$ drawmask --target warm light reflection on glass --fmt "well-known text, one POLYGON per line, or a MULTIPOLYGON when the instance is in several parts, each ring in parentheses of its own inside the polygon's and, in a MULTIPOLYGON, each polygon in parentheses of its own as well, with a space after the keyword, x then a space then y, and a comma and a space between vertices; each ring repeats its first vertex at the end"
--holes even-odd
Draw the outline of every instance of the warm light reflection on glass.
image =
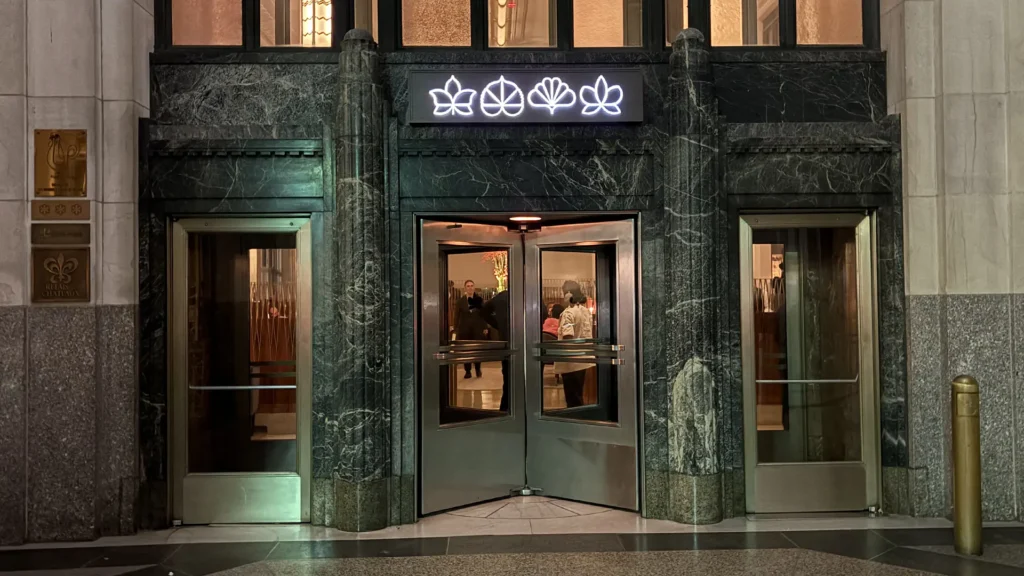
POLYGON ((757 0, 753 2, 746 0, 711 0, 711 44, 717 46, 768 45, 779 45, 779 0, 757 0))
POLYGON ((402 45, 407 46, 471 46, 470 0, 401 0, 402 28, 402 45))
POLYGON ((797 43, 802 44, 839 45, 858 45, 863 43, 862 28, 862 0, 797 0, 796 6, 797 24, 797 43))
POLYGON ((638 46, 642 43, 641 26, 641 0, 575 0, 573 4, 573 46, 578 47, 625 47, 638 46))
POLYGON ((242 45, 242 0, 171 0, 172 42, 176 45, 198 46, 209 45, 242 45))

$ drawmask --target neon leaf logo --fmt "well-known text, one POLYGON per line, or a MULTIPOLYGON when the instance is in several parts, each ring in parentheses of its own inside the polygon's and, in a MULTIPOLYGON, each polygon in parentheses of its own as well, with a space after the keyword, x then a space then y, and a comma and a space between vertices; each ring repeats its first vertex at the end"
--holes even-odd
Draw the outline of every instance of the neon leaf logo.
POLYGON ((600 112, 612 115, 619 115, 621 111, 620 107, 623 97, 622 88, 618 85, 609 86, 605 78, 601 74, 593 86, 583 86, 580 90, 579 96, 584 106, 582 114, 586 116, 592 116, 600 112))
POLYGON ((511 117, 518 117, 525 108, 523 92, 515 83, 507 80, 501 75, 499 79, 488 84, 481 93, 480 106, 483 113, 489 117, 496 117, 500 115, 511 117))
POLYGON ((528 95, 528 101, 531 107, 547 109, 552 116, 558 108, 570 108, 576 104, 576 94, 567 84, 557 77, 546 77, 535 85, 528 95))
POLYGON ((473 115, 472 104, 477 92, 472 89, 463 89, 460 83, 453 74, 448 80, 443 89, 437 88, 430 90, 429 93, 433 100, 434 108, 433 115, 438 116, 460 116, 467 117, 473 115))

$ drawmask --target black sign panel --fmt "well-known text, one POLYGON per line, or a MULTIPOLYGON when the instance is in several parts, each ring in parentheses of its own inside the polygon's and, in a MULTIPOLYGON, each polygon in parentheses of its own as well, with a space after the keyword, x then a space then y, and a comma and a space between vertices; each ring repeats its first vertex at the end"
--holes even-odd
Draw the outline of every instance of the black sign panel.
POLYGON ((643 118, 643 79, 639 69, 545 70, 496 70, 412 71, 409 75, 409 104, 407 120, 410 124, 567 123, 608 123, 641 122, 643 118))

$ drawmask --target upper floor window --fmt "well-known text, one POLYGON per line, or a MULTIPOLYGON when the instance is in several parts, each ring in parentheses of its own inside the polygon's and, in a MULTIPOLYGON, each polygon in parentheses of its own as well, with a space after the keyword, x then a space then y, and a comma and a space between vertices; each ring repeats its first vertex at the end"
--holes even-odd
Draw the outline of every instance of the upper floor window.
POLYGON ((353 27, 371 31, 384 50, 403 48, 543 49, 659 48, 670 44, 682 29, 692 27, 701 30, 713 46, 878 46, 878 0, 383 0, 270 0, 155 0, 158 14, 158 46, 265 48, 337 48, 345 32, 353 27))
POLYGON ((241 46, 243 25, 242 0, 171 0, 172 40, 174 45, 194 45, 241 46))
POLYGON ((162 20, 170 20, 169 43, 165 38, 161 45, 171 44, 175 46, 266 47, 326 48, 338 45, 335 29, 344 31, 356 26, 371 31, 376 39, 378 29, 377 0, 156 0, 161 9, 162 20))
POLYGON ((331 0, 259 0, 260 46, 281 46, 330 47, 332 43, 332 31, 333 19, 331 0))

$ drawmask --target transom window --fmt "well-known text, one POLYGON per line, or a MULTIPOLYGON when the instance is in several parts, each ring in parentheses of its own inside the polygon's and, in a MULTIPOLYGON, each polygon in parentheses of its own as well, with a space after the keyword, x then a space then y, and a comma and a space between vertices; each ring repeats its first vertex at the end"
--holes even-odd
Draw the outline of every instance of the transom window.
POLYGON ((879 0, 156 0, 158 29, 157 44, 160 49, 176 48, 229 50, 294 49, 337 49, 345 32, 355 27, 370 31, 383 50, 411 49, 542 50, 605 49, 655 49, 669 45, 679 32, 688 26, 702 31, 713 47, 878 46, 879 0))

